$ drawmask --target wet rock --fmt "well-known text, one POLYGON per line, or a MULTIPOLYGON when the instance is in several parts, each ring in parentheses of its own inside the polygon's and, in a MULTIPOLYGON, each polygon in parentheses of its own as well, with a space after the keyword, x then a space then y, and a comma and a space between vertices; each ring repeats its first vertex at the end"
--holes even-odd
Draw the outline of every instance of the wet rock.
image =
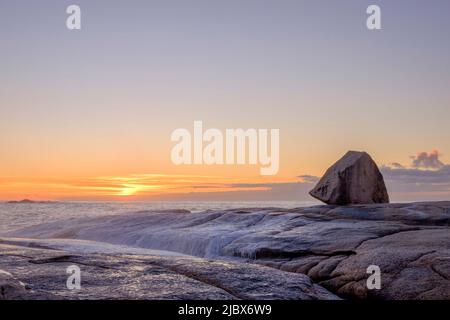
POLYGON ((407 231, 365 241, 355 249, 356 254, 342 261, 328 276, 328 280, 320 282, 326 287, 344 297, 351 297, 366 298, 371 297, 381 299, 450 299, 450 246, 450 231, 446 228, 439 229, 407 231), (380 268, 381 290, 368 290, 366 283, 367 277, 366 268, 370 265, 376 265, 380 268))
POLYGON ((61 291, 61 283, 67 276, 64 269, 55 269, 59 265, 66 266, 70 263, 79 263, 93 268, 86 267, 87 278, 93 277, 83 298, 119 297, 178 298, 281 299, 301 299, 326 298, 330 292, 342 298, 375 299, 450 299, 450 202, 429 202, 421 203, 381 204, 342 206, 320 206, 293 209, 259 208, 240 210, 221 210, 181 214, 167 212, 163 214, 149 212, 131 213, 125 216, 81 219, 75 224, 50 223, 14 232, 23 239, 3 239, 3 246, 0 239, 0 268, 17 275, 14 266, 18 266, 17 278, 27 284, 34 284, 33 288, 43 287, 54 294, 63 294, 63 298, 72 297, 69 292, 61 291), (73 250, 87 249, 87 243, 71 239, 50 239, 56 234, 64 234, 68 230, 84 241, 113 241, 117 245, 128 245, 195 255, 203 258, 183 257, 154 257, 131 255, 125 258, 113 255, 71 255, 63 251, 25 248, 23 246, 68 248, 69 241, 74 241, 73 250), (366 283, 369 276, 366 269, 371 265, 379 265, 381 273, 381 290, 368 290, 366 283), (55 270, 61 270, 58 288, 48 286, 55 281, 55 270), (165 280, 166 287, 157 284, 156 275, 165 280), (37 270, 43 270, 40 277, 30 275, 37 270), (33 267, 24 263, 29 260, 34 261, 33 267), (131 280, 140 284, 130 287, 131 280), (43 238, 30 240, 22 237, 43 238), (127 276, 127 270, 136 270, 127 276), (51 258, 55 255, 66 257, 51 258), (17 256, 27 256, 28 260, 17 256))
POLYGON ((0 300, 27 299, 27 292, 23 283, 14 278, 10 273, 0 269, 0 300))
POLYGON ((293 299, 297 300, 330 299, 334 300, 339 298, 313 281, 307 276, 303 274, 290 273, 260 265, 223 261, 213 261, 192 257, 91 254, 69 254, 63 251, 24 247, 0 244, 0 267, 8 270, 27 285, 28 289, 13 278, 10 273, 0 273, 1 298, 14 299, 167 299, 173 300, 184 299, 218 299, 222 300, 237 299, 293 299), (66 286, 67 276, 66 267, 77 264, 81 270, 81 290, 69 290, 66 286))
POLYGON ((344 156, 328 169, 324 175, 317 184, 314 189, 310 191, 310 195, 319 200, 329 204, 341 205, 358 204, 389 203, 389 198, 382 175, 376 164, 366 152, 349 151, 344 156))

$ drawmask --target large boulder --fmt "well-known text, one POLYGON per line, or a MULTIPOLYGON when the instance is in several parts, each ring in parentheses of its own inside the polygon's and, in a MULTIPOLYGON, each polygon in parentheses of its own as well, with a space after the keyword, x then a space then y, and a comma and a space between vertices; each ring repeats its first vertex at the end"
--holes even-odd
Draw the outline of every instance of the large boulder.
POLYGON ((365 152, 348 151, 344 156, 328 169, 313 190, 309 191, 311 196, 328 204, 341 205, 358 204, 389 203, 389 198, 383 178, 383 177, 376 164, 369 155, 365 152))

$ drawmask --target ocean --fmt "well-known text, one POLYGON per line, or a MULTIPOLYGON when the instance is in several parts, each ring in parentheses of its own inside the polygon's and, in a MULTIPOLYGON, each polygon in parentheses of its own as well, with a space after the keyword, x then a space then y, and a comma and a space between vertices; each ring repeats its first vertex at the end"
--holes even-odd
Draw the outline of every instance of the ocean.
POLYGON ((199 212, 209 210, 222 210, 240 208, 257 208, 272 207, 287 208, 304 207, 318 204, 318 202, 312 201, 264 201, 252 202, 248 201, 238 202, 216 202, 200 201, 178 202, 174 201, 134 202, 77 202, 23 203, 14 203, 0 202, 0 234, 11 231, 45 223, 54 222, 60 220, 101 217, 117 215, 124 215, 137 212, 157 210, 188 210, 192 212, 199 212))

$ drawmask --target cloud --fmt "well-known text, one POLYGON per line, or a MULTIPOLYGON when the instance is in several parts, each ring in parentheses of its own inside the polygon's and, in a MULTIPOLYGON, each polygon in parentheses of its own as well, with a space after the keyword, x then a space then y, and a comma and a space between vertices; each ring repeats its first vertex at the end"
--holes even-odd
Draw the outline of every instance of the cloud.
POLYGON ((439 169, 429 169, 427 170, 415 168, 394 168, 387 166, 382 166, 381 171, 385 180, 388 191, 393 201, 411 201, 434 200, 448 200, 450 197, 450 165, 444 165, 439 169))
POLYGON ((440 169, 436 170, 426 170, 411 168, 402 168, 396 169, 389 167, 385 166, 381 168, 381 170, 386 180, 391 180, 400 182, 404 183, 419 184, 450 184, 450 165, 443 165, 440 169))
MULTIPOLYGON (((301 180, 292 182, 264 183, 227 183, 220 186, 224 189, 220 191, 200 192, 195 191, 187 193, 172 194, 168 195, 162 194, 156 196, 155 198, 161 200, 177 200, 181 201, 190 200, 204 201, 202 200, 215 201, 296 201, 309 202, 313 204, 318 202, 309 196, 308 192, 312 189, 313 183, 319 179, 319 177, 305 175, 303 176, 297 176, 301 180), (225 190, 230 188, 230 192, 225 190)), ((201 184, 196 187, 206 187, 201 184)))
POLYGON ((439 160, 440 153, 436 149, 429 153, 425 152, 420 152, 415 156, 411 157, 412 161, 408 167, 396 162, 381 166, 380 169, 384 177, 388 191, 393 201, 411 201, 434 200, 448 200, 450 197, 450 164, 445 164, 439 160))
POLYGON ((395 162, 393 162, 386 165, 383 165, 382 168, 386 168, 399 169, 404 169, 405 167, 399 163, 395 162))
POLYGON ((429 153, 425 152, 419 152, 416 156, 412 156, 412 167, 416 168, 433 169, 439 169, 443 167, 445 165, 439 159, 440 153, 436 150, 434 150, 429 153))
POLYGON ((317 183, 319 181, 320 177, 318 177, 310 175, 301 175, 296 177, 303 181, 301 182, 308 183, 312 183, 310 184, 317 183))

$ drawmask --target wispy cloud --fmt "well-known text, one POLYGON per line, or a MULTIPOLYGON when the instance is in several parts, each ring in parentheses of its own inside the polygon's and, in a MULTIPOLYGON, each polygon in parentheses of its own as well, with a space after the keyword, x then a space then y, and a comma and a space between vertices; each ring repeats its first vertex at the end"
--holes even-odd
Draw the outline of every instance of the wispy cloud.
POLYGON ((214 201, 291 201, 306 201, 317 202, 308 195, 308 191, 312 189, 313 184, 309 182, 297 181, 291 182, 267 183, 235 183, 222 185, 222 189, 209 188, 205 186, 198 186, 206 192, 197 192, 197 190, 192 190, 194 192, 173 194, 159 194, 156 198, 163 200, 175 199, 176 200, 196 200, 201 201, 205 200, 214 201))
POLYGON ((301 175, 297 177, 303 182, 306 183, 317 183, 319 181, 320 177, 309 175, 301 175))

